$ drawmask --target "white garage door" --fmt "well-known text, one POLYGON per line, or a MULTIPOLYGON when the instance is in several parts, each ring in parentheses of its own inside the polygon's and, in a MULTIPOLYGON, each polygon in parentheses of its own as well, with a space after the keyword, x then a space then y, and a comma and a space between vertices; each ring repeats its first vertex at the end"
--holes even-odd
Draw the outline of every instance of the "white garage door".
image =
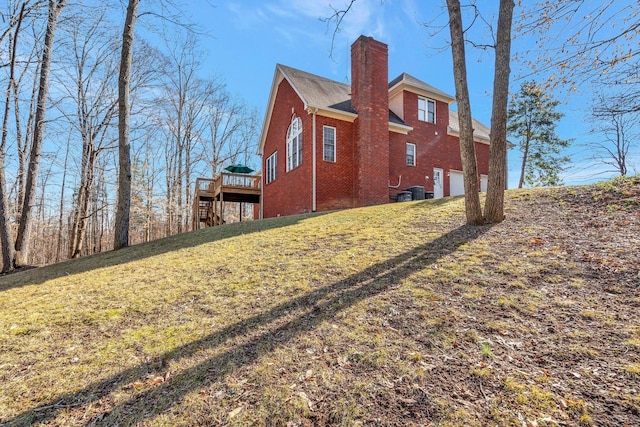
POLYGON ((463 173, 460 171, 450 170, 450 196, 464 195, 464 180, 463 173))
POLYGON ((488 176, 486 175, 480 175, 480 192, 487 192, 488 184, 488 176))

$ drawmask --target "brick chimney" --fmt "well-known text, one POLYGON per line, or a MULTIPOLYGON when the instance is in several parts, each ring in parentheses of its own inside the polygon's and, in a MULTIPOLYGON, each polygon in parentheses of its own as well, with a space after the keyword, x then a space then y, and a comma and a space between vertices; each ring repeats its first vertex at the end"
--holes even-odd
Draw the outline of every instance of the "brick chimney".
POLYGON ((352 105, 359 116, 354 123, 355 130, 354 141, 355 154, 354 165, 357 205, 367 205, 389 203, 389 190, 388 186, 389 174, 388 81, 388 45, 375 40, 371 37, 361 36, 351 45, 351 77, 352 105))

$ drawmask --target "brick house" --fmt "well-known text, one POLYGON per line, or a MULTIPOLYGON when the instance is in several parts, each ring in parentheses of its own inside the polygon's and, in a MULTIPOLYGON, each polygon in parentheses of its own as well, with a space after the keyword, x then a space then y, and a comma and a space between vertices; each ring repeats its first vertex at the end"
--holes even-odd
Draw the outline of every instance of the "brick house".
MULTIPOLYGON (((448 108, 455 98, 405 73, 388 82, 388 45, 361 35, 351 47, 351 86, 279 64, 276 68, 259 146, 263 175, 261 214, 263 218, 385 203, 407 197, 402 191, 410 189, 414 197, 421 197, 421 191, 436 198, 464 193, 458 134, 458 114, 448 108)), ((485 191, 489 164, 489 128, 474 120, 474 136, 481 190, 485 191)))

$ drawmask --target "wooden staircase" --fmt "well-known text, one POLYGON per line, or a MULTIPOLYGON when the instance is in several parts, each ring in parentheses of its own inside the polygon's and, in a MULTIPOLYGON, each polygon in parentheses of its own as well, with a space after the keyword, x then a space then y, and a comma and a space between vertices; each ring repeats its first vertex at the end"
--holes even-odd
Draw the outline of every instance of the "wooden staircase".
POLYGON ((224 213, 224 203, 233 202, 259 204, 261 196, 261 174, 253 175, 229 173, 224 172, 217 175, 212 179, 201 178, 196 179, 192 219, 192 229, 195 230, 202 228, 225 224, 224 213))

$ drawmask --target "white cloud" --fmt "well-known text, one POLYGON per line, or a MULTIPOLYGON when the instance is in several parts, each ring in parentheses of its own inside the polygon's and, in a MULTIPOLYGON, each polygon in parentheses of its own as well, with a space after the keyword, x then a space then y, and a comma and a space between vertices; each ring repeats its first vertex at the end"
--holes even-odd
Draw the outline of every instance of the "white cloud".
POLYGON ((260 8, 250 8, 239 2, 232 2, 225 5, 225 6, 230 13, 231 18, 238 27, 242 29, 254 29, 258 26, 268 22, 270 19, 268 15, 263 12, 260 8))

